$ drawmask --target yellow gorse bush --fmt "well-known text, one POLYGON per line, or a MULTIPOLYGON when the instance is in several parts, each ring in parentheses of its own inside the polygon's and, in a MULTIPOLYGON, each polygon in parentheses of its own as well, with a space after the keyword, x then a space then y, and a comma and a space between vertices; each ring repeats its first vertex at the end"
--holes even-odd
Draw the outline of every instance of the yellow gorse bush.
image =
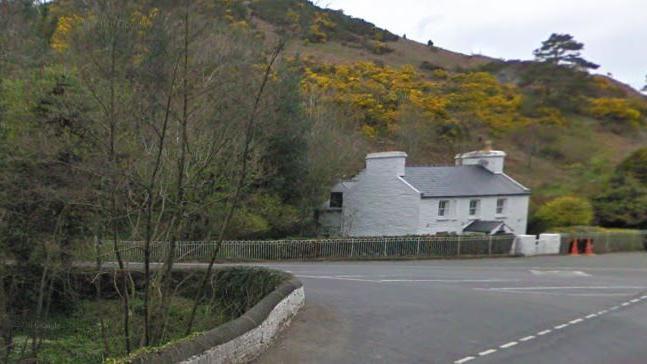
POLYGON ((623 123, 626 123, 633 127, 637 127, 640 123, 643 117, 640 111, 632 104, 631 100, 620 98, 595 98, 590 100, 590 106, 589 111, 592 116, 596 118, 623 123))
POLYGON ((303 88, 306 93, 317 94, 330 99, 337 103, 347 105, 358 112, 361 123, 361 128, 367 136, 374 136, 379 133, 387 135, 397 129, 397 121, 403 104, 412 105, 431 121, 450 122, 454 120, 466 120, 484 125, 499 132, 531 122, 545 122, 548 115, 553 122, 560 119, 559 111, 551 109, 549 114, 535 120, 521 115, 520 110, 523 100, 522 94, 515 86, 501 83, 491 74, 483 72, 474 72, 451 74, 443 70, 434 71, 431 79, 416 71, 412 66, 394 67, 382 67, 370 62, 361 62, 352 64, 334 65, 312 64, 305 69, 303 88))
POLYGON ((328 36, 327 32, 332 31, 337 25, 329 18, 328 14, 317 12, 314 16, 313 22, 309 29, 310 33, 309 39, 313 42, 318 43, 324 43, 328 40, 328 36))
POLYGON ((72 15, 59 17, 56 27, 51 39, 51 45, 54 50, 61 52, 66 50, 69 46, 69 37, 74 28, 81 24, 83 20, 79 15, 73 14, 72 15))

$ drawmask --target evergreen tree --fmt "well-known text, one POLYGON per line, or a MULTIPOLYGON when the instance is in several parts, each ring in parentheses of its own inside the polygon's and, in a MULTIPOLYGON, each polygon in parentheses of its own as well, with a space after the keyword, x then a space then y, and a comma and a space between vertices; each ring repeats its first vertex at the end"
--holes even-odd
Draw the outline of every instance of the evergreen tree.
POLYGON ((575 40, 571 34, 561 34, 553 33, 546 41, 542 42, 542 46, 534 51, 535 59, 540 62, 550 63, 556 65, 562 65, 583 70, 590 69, 596 69, 600 66, 581 57, 581 52, 584 48, 584 44, 575 40))
POLYGON ((263 155, 263 169, 262 184, 267 190, 280 196, 282 201, 295 204, 300 197, 300 190, 301 181, 306 172, 306 153, 307 149, 306 134, 308 130, 308 126, 302 110, 300 88, 301 77, 294 70, 284 66, 279 71, 280 77, 273 86, 272 102, 275 113, 267 118, 263 138, 265 142, 265 149, 263 155))
POLYGON ((598 68, 598 65, 588 61, 581 57, 581 51, 584 47, 583 43, 577 42, 570 34, 557 34, 553 33, 548 40, 542 42, 542 46, 533 52, 537 62, 530 65, 521 77, 521 85, 534 91, 541 104, 572 112, 581 112, 582 98, 590 95, 595 88, 588 70, 598 68))

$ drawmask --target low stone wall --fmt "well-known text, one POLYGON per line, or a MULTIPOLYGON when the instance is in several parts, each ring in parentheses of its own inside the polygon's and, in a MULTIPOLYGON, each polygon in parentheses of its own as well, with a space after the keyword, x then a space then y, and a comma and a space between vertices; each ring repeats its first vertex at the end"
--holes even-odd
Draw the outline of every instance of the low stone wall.
POLYGON ((561 238, 560 234, 542 234, 537 237, 533 235, 516 235, 511 254, 521 256, 550 255, 559 254, 560 250, 561 238))
POLYGON ((187 364, 236 363, 245 363, 254 359, 264 352, 283 328, 287 326, 298 311, 304 304, 305 300, 304 292, 301 282, 293 278, 281 284, 273 291, 243 315, 238 318, 204 333, 197 334, 128 360, 132 363, 183 363, 187 364))

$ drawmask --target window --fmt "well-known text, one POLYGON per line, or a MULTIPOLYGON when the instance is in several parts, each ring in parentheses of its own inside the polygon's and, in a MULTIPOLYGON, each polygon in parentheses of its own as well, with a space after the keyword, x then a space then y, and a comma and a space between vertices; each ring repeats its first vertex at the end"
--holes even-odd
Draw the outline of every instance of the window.
POLYGON ((469 215, 473 216, 477 214, 479 210, 479 206, 480 200, 470 200, 469 207, 469 215))
POLYGON ((499 198, 498 200, 497 198, 496 214, 503 214, 505 210, 506 200, 505 198, 499 198))
POLYGON ((447 216, 449 213, 449 200, 440 200, 438 206, 438 216, 442 217, 443 216, 447 216))
POLYGON ((332 192, 330 195, 330 207, 333 208, 341 208, 343 204, 343 193, 341 192, 332 192))

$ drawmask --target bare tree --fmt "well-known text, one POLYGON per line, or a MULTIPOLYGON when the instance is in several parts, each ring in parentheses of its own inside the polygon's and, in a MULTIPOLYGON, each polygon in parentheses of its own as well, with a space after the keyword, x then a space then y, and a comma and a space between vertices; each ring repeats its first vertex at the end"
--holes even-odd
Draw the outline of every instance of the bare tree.
POLYGON ((207 285, 211 278, 213 267, 220 251, 227 229, 232 218, 240 201, 241 194, 247 178, 250 149, 256 130, 256 123, 258 110, 274 64, 284 48, 285 44, 285 40, 279 40, 272 53, 265 69, 262 80, 258 88, 252 108, 249 112, 249 116, 245 128, 245 134, 243 144, 243 151, 240 157, 241 168, 239 170, 234 192, 229 202, 228 210, 217 237, 216 246, 211 256, 207 270, 196 293, 192 310, 188 322, 186 331, 188 335, 192 330, 196 312, 207 285))

